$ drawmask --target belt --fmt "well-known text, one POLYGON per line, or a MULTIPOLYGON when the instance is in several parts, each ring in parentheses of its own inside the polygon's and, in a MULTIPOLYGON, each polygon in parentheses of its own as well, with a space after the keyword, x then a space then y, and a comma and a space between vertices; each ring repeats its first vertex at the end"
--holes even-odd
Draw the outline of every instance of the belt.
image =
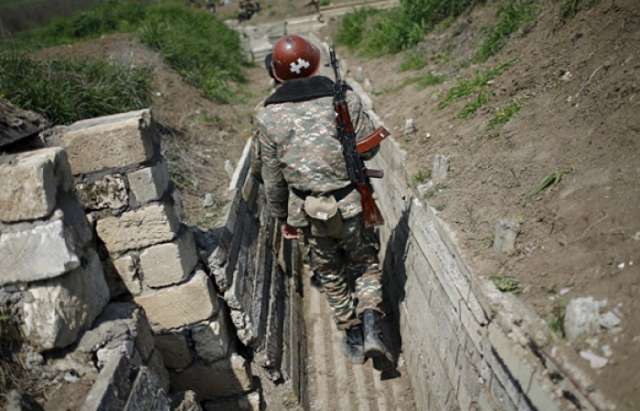
POLYGON ((348 196, 355 188, 354 184, 350 184, 342 188, 327 192, 323 193, 314 193, 309 190, 300 190, 290 186, 290 190, 297 196, 304 200, 308 196, 312 195, 326 197, 333 196, 337 203, 348 196))

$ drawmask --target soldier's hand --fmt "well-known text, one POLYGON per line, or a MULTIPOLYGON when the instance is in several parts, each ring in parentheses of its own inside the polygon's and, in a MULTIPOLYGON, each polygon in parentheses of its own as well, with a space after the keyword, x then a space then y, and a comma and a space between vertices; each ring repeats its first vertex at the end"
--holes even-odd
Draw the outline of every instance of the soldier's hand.
POLYGON ((281 230, 282 236, 286 239, 298 239, 300 236, 298 228, 292 226, 284 222, 281 226, 281 230))

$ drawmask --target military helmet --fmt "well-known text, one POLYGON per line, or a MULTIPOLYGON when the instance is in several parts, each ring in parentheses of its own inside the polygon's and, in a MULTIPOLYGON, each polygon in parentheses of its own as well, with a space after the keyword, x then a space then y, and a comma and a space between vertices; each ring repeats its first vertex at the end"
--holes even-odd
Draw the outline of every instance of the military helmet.
POLYGON ((313 44, 302 37, 297 35, 286 35, 278 40, 275 44, 272 51, 272 62, 273 72, 276 77, 283 81, 299 78, 309 77, 317 71, 320 63, 320 51, 313 44))

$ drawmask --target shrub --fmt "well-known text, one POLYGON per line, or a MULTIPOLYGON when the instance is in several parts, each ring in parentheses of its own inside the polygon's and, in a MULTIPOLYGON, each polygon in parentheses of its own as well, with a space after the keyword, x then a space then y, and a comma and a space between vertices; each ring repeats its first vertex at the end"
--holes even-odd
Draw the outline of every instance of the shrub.
POLYGON ((342 19, 336 35, 336 42, 347 46, 351 48, 354 48, 360 44, 369 17, 379 13, 376 10, 368 8, 361 8, 345 15, 342 19))
POLYGON ((424 55, 414 50, 412 50, 406 54, 404 59, 400 65, 400 71, 419 70, 425 67, 427 63, 426 59, 424 55))
POLYGON ((151 74, 147 69, 131 68, 102 61, 84 60, 65 60, 35 61, 14 52, 0 52, 0 94, 20 107, 42 113, 56 124, 67 124, 81 119, 123 112, 147 107, 150 103, 150 86, 151 74))
POLYGON ((533 20, 535 16, 537 8, 534 0, 507 0, 498 8, 497 15, 497 21, 495 26, 489 30, 485 39, 476 53, 475 58, 476 61, 483 62, 501 50, 507 43, 511 34, 527 23, 533 20))
POLYGON ((244 60, 239 36, 221 22, 207 13, 189 9, 183 6, 168 4, 151 8, 139 32, 141 41, 162 53, 166 61, 189 82, 202 90, 207 97, 222 102, 228 102, 233 98, 235 93, 229 81, 241 82, 245 80, 242 70, 244 60))
POLYGON ((399 8, 377 13, 359 11, 346 15, 341 22, 337 39, 339 43, 345 44, 351 47, 361 49, 365 54, 376 55, 399 52, 418 43, 427 31, 432 29, 441 21, 448 18, 455 18, 475 2, 477 0, 401 0, 399 8))

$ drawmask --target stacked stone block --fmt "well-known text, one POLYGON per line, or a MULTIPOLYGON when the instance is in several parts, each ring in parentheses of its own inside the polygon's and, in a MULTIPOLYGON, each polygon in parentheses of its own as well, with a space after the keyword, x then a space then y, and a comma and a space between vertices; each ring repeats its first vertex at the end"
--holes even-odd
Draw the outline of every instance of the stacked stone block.
POLYGON ((20 326, 27 341, 40 352, 70 346, 89 327, 109 301, 109 291, 106 285, 102 266, 92 243, 92 234, 84 213, 72 194, 73 180, 65 151, 60 148, 46 148, 34 151, 5 156, 0 161, 0 181, 4 182, 0 194, 0 285, 3 293, 14 294, 9 300, 14 303, 11 308, 20 320, 20 326))
POLYGON ((118 282, 145 311, 150 323, 158 349, 163 354, 165 365, 169 368, 172 389, 176 391, 193 389, 201 400, 240 394, 252 390, 252 378, 247 361, 235 352, 226 322, 227 314, 219 300, 213 282, 199 264, 193 232, 180 223, 166 164, 161 157, 149 109, 83 121, 58 129, 48 137, 48 141, 66 147, 75 179, 75 188, 84 208, 90 215, 103 250, 102 254, 105 266, 114 278, 112 288, 117 291, 118 282))

